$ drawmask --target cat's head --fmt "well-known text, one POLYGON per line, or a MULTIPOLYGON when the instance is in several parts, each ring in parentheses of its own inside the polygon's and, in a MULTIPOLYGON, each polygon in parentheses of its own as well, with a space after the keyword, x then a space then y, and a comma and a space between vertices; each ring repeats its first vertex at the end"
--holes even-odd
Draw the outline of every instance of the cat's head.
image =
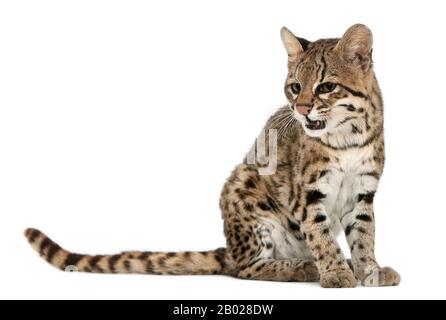
POLYGON ((313 137, 319 137, 325 134, 334 134, 356 128, 362 131, 363 121, 356 121, 363 118, 369 106, 368 97, 374 78, 372 67, 372 48, 373 38, 370 29, 363 25, 358 24, 350 27, 341 39, 327 39, 311 42, 297 37, 286 28, 281 29, 281 37, 288 54, 288 75, 285 86, 285 92, 295 117, 301 124, 307 134, 313 137))

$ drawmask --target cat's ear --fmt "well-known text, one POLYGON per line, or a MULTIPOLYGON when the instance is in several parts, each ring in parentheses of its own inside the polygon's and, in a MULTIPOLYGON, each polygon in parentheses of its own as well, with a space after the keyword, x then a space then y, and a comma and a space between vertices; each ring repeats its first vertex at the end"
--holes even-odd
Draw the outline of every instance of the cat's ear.
POLYGON ((371 30, 367 26, 360 24, 356 24, 348 29, 344 35, 340 40, 337 45, 335 49, 344 59, 347 63, 355 63, 359 65, 363 71, 367 71, 371 68, 372 64, 372 58, 373 36, 371 30))
POLYGON ((294 62, 298 60, 300 56, 304 51, 304 49, 301 43, 297 37, 290 31, 285 27, 284 26, 281 30, 281 38, 286 50, 288 54, 288 58, 289 62, 294 62))

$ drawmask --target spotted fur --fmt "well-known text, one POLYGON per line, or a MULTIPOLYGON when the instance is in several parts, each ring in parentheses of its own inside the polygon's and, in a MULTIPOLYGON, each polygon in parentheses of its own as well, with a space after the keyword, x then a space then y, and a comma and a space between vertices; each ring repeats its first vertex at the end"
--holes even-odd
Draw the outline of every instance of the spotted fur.
MULTIPOLYGON (((285 93, 289 103, 272 116, 264 129, 267 140, 273 128, 278 131, 277 170, 273 175, 262 175, 263 161, 253 163, 247 160, 236 168, 224 186, 220 202, 227 244, 225 249, 199 253, 168 253, 130 252, 108 256, 96 256, 73 254, 63 249, 38 230, 26 230, 26 236, 36 251, 50 263, 62 270, 101 273, 183 274, 223 274, 245 279, 277 281, 319 281, 323 287, 355 287, 358 280, 366 286, 399 285, 400 277, 392 268, 381 268, 377 263, 374 252, 375 221, 373 201, 384 166, 383 103, 380 89, 373 70, 372 57, 372 34, 365 25, 354 25, 339 39, 329 39, 312 42, 296 37, 286 28, 282 28, 282 39, 288 54, 288 74, 285 85, 285 93), (335 238, 342 230, 345 234, 351 249, 352 261, 347 261, 335 238)), ((266 155, 272 157, 272 151, 266 145, 266 155)))

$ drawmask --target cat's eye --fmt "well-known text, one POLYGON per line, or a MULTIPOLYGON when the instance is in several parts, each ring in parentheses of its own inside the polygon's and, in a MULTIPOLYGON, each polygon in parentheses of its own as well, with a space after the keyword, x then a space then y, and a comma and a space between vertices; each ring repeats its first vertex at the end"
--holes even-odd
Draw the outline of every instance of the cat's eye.
POLYGON ((291 86, 291 90, 294 94, 299 95, 301 91, 301 87, 300 83, 296 83, 298 82, 294 83, 291 86))
POLYGON ((332 92, 336 89, 337 85, 333 83, 329 82, 327 82, 319 85, 316 90, 318 94, 324 94, 332 92))

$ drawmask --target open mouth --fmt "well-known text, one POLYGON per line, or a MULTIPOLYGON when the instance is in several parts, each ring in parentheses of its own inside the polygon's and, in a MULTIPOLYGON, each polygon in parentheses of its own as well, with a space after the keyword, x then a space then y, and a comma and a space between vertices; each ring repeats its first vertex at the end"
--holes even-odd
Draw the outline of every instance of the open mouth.
POLYGON ((326 122, 324 121, 318 120, 314 121, 306 117, 306 127, 311 130, 321 130, 325 128, 326 126, 326 122))

